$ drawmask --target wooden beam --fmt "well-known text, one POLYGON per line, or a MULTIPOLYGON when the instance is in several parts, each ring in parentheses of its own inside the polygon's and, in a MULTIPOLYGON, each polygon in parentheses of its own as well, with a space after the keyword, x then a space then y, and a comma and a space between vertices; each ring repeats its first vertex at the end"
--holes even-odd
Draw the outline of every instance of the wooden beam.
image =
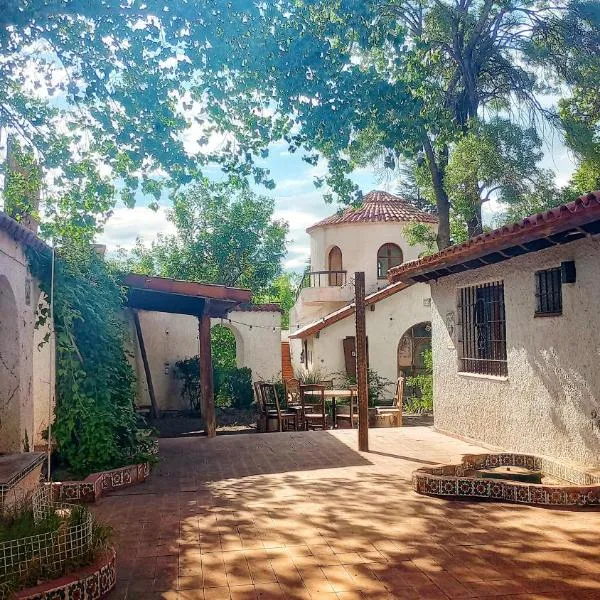
POLYGON ((199 325, 199 357, 200 379, 201 410, 207 436, 211 438, 216 436, 216 421, 212 363, 211 348, 211 318, 207 311, 202 316, 198 317, 199 325))
POLYGON ((138 311, 134 309, 132 309, 135 327, 143 363, 147 383, 152 409, 152 414, 154 418, 159 418, 159 411, 156 399, 153 385, 151 372, 144 341, 138 311))
POLYGON ((368 432, 368 390, 367 367, 367 349, 366 326, 365 303, 365 272, 355 272, 355 294, 356 352, 358 395, 359 417, 358 442, 359 450, 367 452, 369 449, 368 432))

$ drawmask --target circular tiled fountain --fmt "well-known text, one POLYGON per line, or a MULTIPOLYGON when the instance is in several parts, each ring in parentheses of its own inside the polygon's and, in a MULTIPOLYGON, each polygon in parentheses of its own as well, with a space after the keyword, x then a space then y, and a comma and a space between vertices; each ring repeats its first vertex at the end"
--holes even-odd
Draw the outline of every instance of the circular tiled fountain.
POLYGON ((442 465, 420 468, 413 473, 413 487, 417 492, 429 495, 484 499, 539 505, 570 506, 600 506, 600 476, 585 471, 547 458, 533 455, 508 453, 465 455, 459 465, 442 465), (514 466, 514 474, 509 468, 514 466), (531 483, 537 479, 541 483, 531 483))

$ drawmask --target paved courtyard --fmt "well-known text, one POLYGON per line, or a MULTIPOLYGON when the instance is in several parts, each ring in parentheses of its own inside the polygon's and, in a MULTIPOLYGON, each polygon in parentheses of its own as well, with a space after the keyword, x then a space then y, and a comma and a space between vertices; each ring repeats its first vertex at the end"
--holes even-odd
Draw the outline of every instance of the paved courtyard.
POLYGON ((416 495, 410 487, 411 471, 420 466, 460 459, 461 455, 485 450, 442 435, 426 427, 370 430, 371 453, 356 452, 357 431, 278 433, 161 440, 161 462, 149 481, 100 500, 95 511, 114 525, 118 558, 118 586, 110 598, 183 600, 252 599, 362 599, 423 598, 600 599, 600 513, 587 510, 572 511, 493 503, 452 501, 416 495))

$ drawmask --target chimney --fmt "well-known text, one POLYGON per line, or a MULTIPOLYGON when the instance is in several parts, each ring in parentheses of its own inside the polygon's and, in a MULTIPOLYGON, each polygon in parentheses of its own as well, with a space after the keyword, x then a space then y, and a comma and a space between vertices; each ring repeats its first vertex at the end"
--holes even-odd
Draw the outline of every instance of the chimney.
POLYGON ((97 244, 97 243, 93 245, 95 251, 99 257, 104 258, 106 254, 107 247, 103 244, 97 244))
POLYGON ((22 149, 20 144, 10 135, 7 140, 7 166, 4 187, 4 212, 37 235, 39 226, 39 211, 41 187, 41 169, 33 157, 33 153, 22 149))

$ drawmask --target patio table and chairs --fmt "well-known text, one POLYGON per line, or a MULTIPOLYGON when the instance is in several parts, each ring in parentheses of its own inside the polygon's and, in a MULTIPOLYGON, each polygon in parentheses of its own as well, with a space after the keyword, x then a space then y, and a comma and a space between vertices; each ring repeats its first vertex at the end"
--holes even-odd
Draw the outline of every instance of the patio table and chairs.
MULTIPOLYGON (((305 405, 313 410, 315 406, 318 406, 318 413, 312 413, 321 415, 320 419, 313 418, 312 421, 316 421, 318 428, 328 429, 328 418, 327 403, 331 403, 331 422, 333 427, 337 427, 339 421, 350 421, 351 425, 358 422, 357 386, 353 385, 345 389, 328 388, 321 384, 312 384, 310 385, 300 385, 300 395, 302 402, 302 413, 305 414, 305 405), (337 407, 337 400, 350 398, 351 412, 347 415, 342 413, 338 414, 337 407), (316 397, 320 399, 315 404, 311 397, 316 397)), ((315 428, 311 424, 311 418, 308 423, 304 423, 304 429, 315 428)))
POLYGON ((265 431, 269 433, 269 423, 275 419, 277 426, 276 431, 280 431, 298 430, 299 416, 297 411, 282 408, 278 395, 276 386, 271 383, 259 382, 255 382, 254 386, 256 398, 259 409, 259 416, 263 418, 265 423, 265 431))

